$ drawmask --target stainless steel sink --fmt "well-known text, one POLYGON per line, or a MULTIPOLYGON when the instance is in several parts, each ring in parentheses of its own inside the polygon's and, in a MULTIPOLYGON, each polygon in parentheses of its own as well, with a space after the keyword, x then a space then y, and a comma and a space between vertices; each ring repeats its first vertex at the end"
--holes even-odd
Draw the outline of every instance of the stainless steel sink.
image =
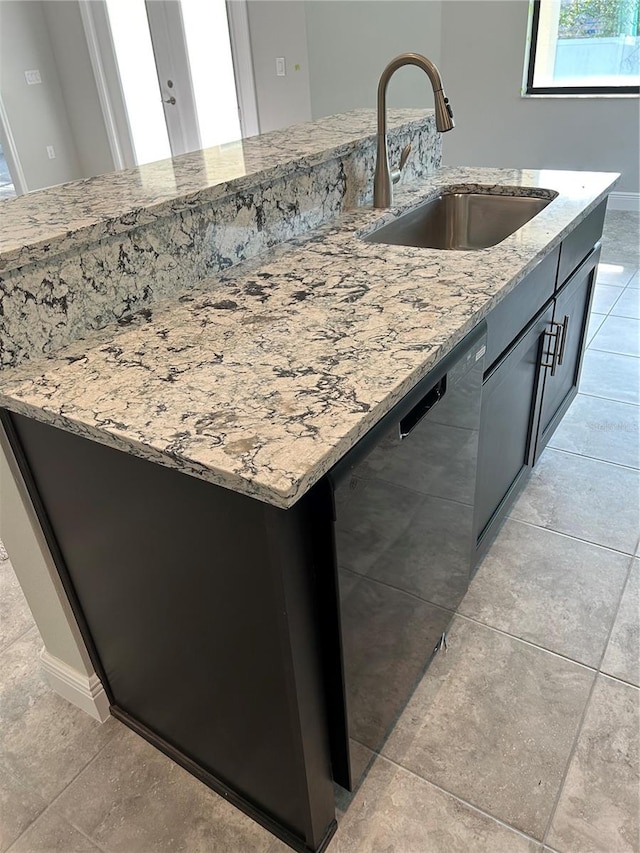
POLYGON ((548 205, 553 198, 469 192, 444 193, 364 237, 366 241, 406 246, 454 250, 476 250, 496 245, 520 228, 548 205))

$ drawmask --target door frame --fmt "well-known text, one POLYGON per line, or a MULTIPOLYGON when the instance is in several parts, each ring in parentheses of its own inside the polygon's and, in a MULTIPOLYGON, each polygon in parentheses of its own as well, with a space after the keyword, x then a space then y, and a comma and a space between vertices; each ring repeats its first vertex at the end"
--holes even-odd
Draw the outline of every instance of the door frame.
POLYGON ((2 101, 2 97, 0 92, 0 138, 12 181, 14 187, 17 195, 23 195, 29 192, 27 181, 22 166, 7 114, 2 101))
POLYGON ((105 126, 115 170, 134 168, 136 164, 132 137, 127 114, 106 7, 102 0, 79 0, 79 8, 105 126))
MULTIPOLYGON (((79 0, 79 6, 88 49, 115 169, 136 168, 133 143, 105 4, 102 0, 79 0)), ((241 130, 243 138, 260 133, 247 4, 247 0, 226 0, 233 63, 234 67, 241 130)))
POLYGON ((252 50, 249 21, 247 0, 226 0, 232 56, 235 75, 237 97, 239 108, 241 130, 243 138, 260 134, 260 129, 252 50))

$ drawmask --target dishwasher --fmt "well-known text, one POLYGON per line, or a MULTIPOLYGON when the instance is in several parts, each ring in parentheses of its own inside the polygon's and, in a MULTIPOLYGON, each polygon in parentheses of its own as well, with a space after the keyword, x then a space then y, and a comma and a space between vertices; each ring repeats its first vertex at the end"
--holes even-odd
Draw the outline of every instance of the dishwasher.
POLYGON ((486 331, 484 322, 470 333, 329 472, 328 481, 333 494, 333 535, 341 645, 339 686, 334 693, 334 724, 341 732, 333 744, 335 781, 352 791, 366 766, 368 753, 356 744, 379 750, 425 671, 434 653, 446 642, 445 632, 469 584, 475 548, 473 525, 481 397, 486 331))

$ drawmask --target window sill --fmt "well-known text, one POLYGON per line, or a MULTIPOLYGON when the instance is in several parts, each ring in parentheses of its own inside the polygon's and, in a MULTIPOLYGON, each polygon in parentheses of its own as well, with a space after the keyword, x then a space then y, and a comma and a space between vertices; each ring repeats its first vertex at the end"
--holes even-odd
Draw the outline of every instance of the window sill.
POLYGON ((524 99, 617 99, 639 99, 640 93, 561 93, 529 93, 521 92, 520 97, 524 99))

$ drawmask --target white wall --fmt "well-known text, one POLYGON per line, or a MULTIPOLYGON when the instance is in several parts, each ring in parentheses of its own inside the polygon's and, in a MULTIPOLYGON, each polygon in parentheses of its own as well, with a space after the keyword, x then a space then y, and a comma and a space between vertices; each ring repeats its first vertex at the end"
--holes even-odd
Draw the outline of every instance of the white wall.
POLYGON ((616 171, 623 172, 617 191, 638 193, 639 189, 640 102, 638 98, 522 98, 520 94, 524 63, 528 10, 528 0, 445 0, 442 12, 442 36, 441 69, 445 86, 455 114, 456 128, 443 136, 444 164, 616 171))
MULTIPOLYGON (((454 164, 586 169, 623 171, 618 191, 639 192, 639 98, 524 98, 520 97, 529 0, 249 0, 249 16, 260 123, 263 132, 358 107, 374 106, 378 77, 389 58, 408 49, 424 53, 439 66, 455 112, 457 128, 443 137, 445 163, 454 164), (283 78, 275 75, 275 56, 286 56, 288 74, 283 78)), ((81 24, 77 0, 0 0, 0 89, 30 189, 111 170, 113 166, 81 24), (41 86, 26 86, 24 69, 39 68, 44 78, 41 86), (46 144, 54 144, 57 160, 47 159, 46 144)), ((389 87, 389 105, 431 107, 432 95, 423 74, 413 67, 397 72, 389 87)))
MULTIPOLYGON (((375 106, 377 85, 382 70, 394 56, 407 51, 422 53, 438 65, 440 61, 440 39, 442 4, 436 0, 318 0, 306 0, 312 115, 316 118, 356 108, 375 106)), ((433 107, 433 99, 430 85, 424 73, 415 68, 403 68, 396 73, 389 84, 388 104, 397 107, 433 107)))
POLYGON ((69 604, 59 579, 16 466, 3 429, 0 428, 0 536, 6 547, 14 569, 47 649, 50 653, 85 675, 92 673, 92 668, 69 604))
POLYGON ((45 647, 41 653, 42 668, 51 687, 58 693, 98 720, 105 721, 109 715, 109 702, 101 682, 95 674, 79 630, 19 471, 5 435, 4 429, 0 426, 0 536, 6 546, 16 575, 34 618, 45 647))
POLYGON ((114 165, 98 95, 77 0, 50 0, 43 4, 44 11, 69 123, 76 147, 81 175, 87 177, 113 171, 114 165))
POLYGON ((303 0, 248 0, 248 12, 260 131, 265 132, 309 121, 311 117, 305 12, 303 0), (284 57, 286 61, 286 77, 276 77, 276 57, 284 57))
POLYGON ((0 4, 0 94, 15 141, 28 187, 31 190, 71 180, 82 174, 68 118, 47 28, 43 4, 35 1, 3 0, 0 4), (23 72, 37 68, 41 72, 42 84, 28 86, 23 72), (53 145, 57 156, 53 161, 47 157, 46 145, 53 145))

